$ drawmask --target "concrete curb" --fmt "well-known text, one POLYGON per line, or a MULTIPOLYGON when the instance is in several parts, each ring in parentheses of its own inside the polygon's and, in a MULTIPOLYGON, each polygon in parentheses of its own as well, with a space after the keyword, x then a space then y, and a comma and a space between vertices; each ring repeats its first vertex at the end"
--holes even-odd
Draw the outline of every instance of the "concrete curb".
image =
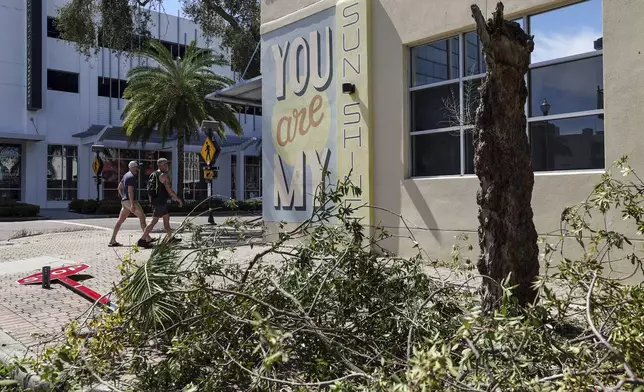
POLYGON ((40 216, 38 217, 18 217, 0 218, 0 223, 11 222, 22 222, 29 221, 48 220, 52 218, 45 216, 40 216))
MULTIPOLYGON (((1 330, 0 331, 0 361, 7 365, 14 364, 16 359, 27 357, 28 358, 33 358, 33 354, 23 345, 1 330)), ((39 376, 35 373, 31 372, 24 372, 17 368, 13 374, 13 379, 18 382, 21 387, 29 390, 40 391, 44 391, 53 389, 48 383, 41 381, 39 376)))

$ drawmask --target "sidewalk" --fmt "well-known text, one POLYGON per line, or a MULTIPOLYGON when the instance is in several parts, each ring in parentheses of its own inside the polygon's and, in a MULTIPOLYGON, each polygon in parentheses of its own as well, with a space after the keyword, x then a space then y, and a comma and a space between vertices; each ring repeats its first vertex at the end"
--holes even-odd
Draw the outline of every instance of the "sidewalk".
MULTIPOLYGON (((50 290, 45 290, 39 285, 17 285, 16 280, 40 271, 43 265, 50 265, 54 268, 64 265, 86 263, 91 267, 82 273, 89 275, 84 284, 102 294, 109 292, 115 283, 121 278, 116 267, 130 249, 129 247, 115 248, 106 247, 112 233, 101 230, 91 230, 68 233, 54 233, 22 238, 0 243, 0 252, 2 256, 0 263, 0 329, 26 346, 37 342, 36 334, 59 333, 67 322, 82 315, 92 303, 58 283, 52 283, 50 290)), ((119 239, 124 244, 135 243, 141 231, 120 232, 119 239)), ((142 260, 150 254, 151 250, 144 250, 135 257, 142 260)))

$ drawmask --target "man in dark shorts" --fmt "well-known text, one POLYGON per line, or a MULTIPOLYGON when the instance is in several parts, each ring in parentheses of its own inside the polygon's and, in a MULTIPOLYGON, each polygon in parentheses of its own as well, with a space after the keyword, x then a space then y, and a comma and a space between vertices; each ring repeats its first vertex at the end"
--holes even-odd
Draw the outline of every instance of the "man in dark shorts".
MULTIPOLYGON (((170 226, 170 219, 167 208, 167 200, 170 197, 177 201, 180 207, 182 206, 182 201, 172 189, 170 179, 168 173, 168 161, 164 157, 157 160, 158 170, 154 173, 155 177, 151 178, 150 181, 158 181, 156 184, 156 193, 155 197, 151 197, 151 203, 153 212, 153 216, 151 221, 145 229, 143 235, 138 242, 139 246, 147 248, 151 247, 151 243, 147 240, 154 227, 160 218, 162 218, 166 234, 168 240, 172 239, 172 230, 170 226)), ((175 243, 181 239, 174 239, 175 243)))
MULTIPOLYGON (((118 192, 121 198, 121 205, 122 207, 117 221, 114 227, 112 237, 109 243, 109 247, 118 247, 122 246, 116 239, 118 233, 124 221, 128 218, 130 214, 133 214, 139 218, 142 230, 145 231, 146 227, 146 218, 143 210, 140 204, 136 199, 138 182, 137 176, 139 172, 139 167, 137 161, 131 161, 128 165, 129 170, 123 177, 118 187, 118 192)), ((142 237, 147 239, 150 243, 152 239, 149 235, 142 237)))

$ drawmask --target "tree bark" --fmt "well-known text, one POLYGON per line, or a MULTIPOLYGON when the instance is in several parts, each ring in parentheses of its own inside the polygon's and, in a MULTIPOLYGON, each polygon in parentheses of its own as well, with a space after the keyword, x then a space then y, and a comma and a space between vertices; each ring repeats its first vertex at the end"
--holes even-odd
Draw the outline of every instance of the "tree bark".
POLYGON ((519 285, 512 293, 522 306, 534 300, 536 293, 532 285, 539 271, 537 235, 533 221, 531 202, 534 180, 526 128, 526 119, 524 109, 527 93, 524 77, 529 68, 530 54, 534 48, 533 37, 526 34, 518 24, 503 19, 503 4, 499 2, 491 19, 486 22, 478 6, 472 4, 471 9, 483 47, 487 65, 487 74, 481 89, 481 102, 476 114, 475 129, 475 171, 480 181, 480 189, 477 195, 479 227, 479 238, 480 254, 477 267, 483 278, 481 289, 483 308, 489 312, 499 306, 502 295, 500 283, 510 275, 509 285, 519 285))
POLYGON ((177 195, 183 200, 185 200, 184 189, 184 164, 185 166, 184 157, 184 150, 186 134, 183 130, 178 132, 177 147, 177 171, 178 169, 177 177, 178 181, 177 188, 177 195))

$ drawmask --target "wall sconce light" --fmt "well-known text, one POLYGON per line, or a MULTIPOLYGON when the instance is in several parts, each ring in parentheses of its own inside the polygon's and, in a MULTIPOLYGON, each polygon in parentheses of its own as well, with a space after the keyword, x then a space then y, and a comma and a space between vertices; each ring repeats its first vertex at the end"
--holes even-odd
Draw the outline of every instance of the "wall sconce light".
POLYGON ((355 93, 356 86, 352 83, 343 83, 342 86, 342 93, 345 94, 351 94, 355 93))

